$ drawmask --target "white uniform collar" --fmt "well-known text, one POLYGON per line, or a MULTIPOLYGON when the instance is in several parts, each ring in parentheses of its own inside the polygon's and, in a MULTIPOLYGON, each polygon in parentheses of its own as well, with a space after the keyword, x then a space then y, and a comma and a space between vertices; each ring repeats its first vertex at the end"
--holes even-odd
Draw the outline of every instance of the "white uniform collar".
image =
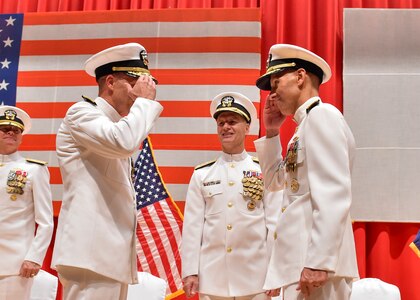
POLYGON ((95 99, 95 102, 98 106, 113 122, 117 122, 122 118, 120 114, 104 99, 101 97, 99 97, 95 99))
POLYGON ((241 161, 245 159, 248 155, 246 151, 245 150, 241 153, 237 154, 230 154, 223 152, 222 153, 222 159, 228 162, 235 161, 241 161))
POLYGON ((17 151, 9 155, 4 155, 0 154, 0 165, 4 163, 7 163, 13 161, 17 161, 21 159, 23 159, 17 151))
POLYGON ((318 96, 314 96, 316 97, 313 97, 304 102, 296 111, 294 115, 293 120, 299 125, 306 116, 307 114, 307 108, 309 107, 317 101, 319 101, 321 104, 321 100, 318 96))

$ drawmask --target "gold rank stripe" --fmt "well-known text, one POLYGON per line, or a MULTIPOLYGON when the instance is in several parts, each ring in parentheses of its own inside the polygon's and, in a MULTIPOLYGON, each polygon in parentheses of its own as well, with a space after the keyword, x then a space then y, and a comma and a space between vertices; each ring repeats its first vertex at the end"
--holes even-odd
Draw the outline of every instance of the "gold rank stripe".
POLYGON ((47 165, 48 163, 44 161, 34 159, 26 158, 27 163, 28 162, 37 164, 42 165, 47 165))
POLYGON ((195 167, 194 170, 197 170, 203 168, 207 166, 209 166, 215 163, 216 161, 216 159, 209 161, 201 164, 195 167))

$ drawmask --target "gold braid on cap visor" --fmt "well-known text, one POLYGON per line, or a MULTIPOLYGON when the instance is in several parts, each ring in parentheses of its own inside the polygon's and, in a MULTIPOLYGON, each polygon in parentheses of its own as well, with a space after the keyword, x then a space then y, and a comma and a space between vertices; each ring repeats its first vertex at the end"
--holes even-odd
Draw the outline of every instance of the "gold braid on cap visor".
POLYGON ((279 69, 281 69, 291 67, 296 67, 296 63, 292 62, 293 63, 286 63, 272 66, 267 69, 266 74, 267 74, 277 71, 279 69))
POLYGON ((16 121, 8 120, 1 120, 0 123, 0 125, 9 125, 17 127, 23 131, 25 126, 20 123, 16 121))
POLYGON ((112 71, 117 72, 128 72, 138 76, 143 75, 150 75, 150 71, 146 69, 139 67, 112 67, 112 71))
POLYGON ((216 109, 215 113, 220 112, 228 111, 237 113, 244 117, 247 122, 250 123, 251 121, 250 117, 244 112, 241 110, 235 107, 221 107, 217 109, 216 109))

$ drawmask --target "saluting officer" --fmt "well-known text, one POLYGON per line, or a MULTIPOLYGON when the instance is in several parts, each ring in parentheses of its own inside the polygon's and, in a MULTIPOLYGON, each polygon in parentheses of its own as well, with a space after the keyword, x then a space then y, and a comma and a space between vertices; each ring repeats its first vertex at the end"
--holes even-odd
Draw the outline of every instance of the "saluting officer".
POLYGON ((223 299, 233 299, 254 300, 269 299, 263 288, 269 255, 268 234, 269 230, 273 230, 280 204, 270 210, 269 206, 276 206, 264 193, 264 184, 258 160, 245 152, 245 137, 249 132, 251 122, 258 122, 256 110, 252 102, 244 95, 234 92, 225 92, 216 96, 211 103, 210 114, 216 120, 217 132, 223 152, 218 159, 201 165, 195 168, 188 188, 183 227, 181 257, 182 255, 182 272, 184 289, 188 298, 199 292, 200 300, 223 299))
POLYGON ((22 136, 31 129, 31 121, 29 115, 21 109, 11 106, 0 106, 0 249, 0 300, 14 300, 29 299, 30 291, 33 281, 33 277, 37 275, 42 265, 53 231, 52 199, 49 180, 50 176, 45 162, 29 159, 25 159, 19 154, 18 149, 22 141, 22 136))
POLYGON ((94 100, 85 99, 72 105, 67 112, 57 134, 57 153, 64 186, 62 207, 59 217, 57 233, 52 262, 52 266, 56 268, 64 288, 64 299, 82 299, 121 300, 126 299, 128 284, 137 283, 136 226, 136 214, 135 195, 131 175, 131 157, 149 133, 163 108, 155 99, 156 93, 155 79, 150 74, 146 49, 138 43, 128 43, 106 49, 90 57, 85 64, 85 69, 88 74, 96 78, 99 90, 98 97, 94 100))
POLYGON ((277 224, 278 231, 269 266, 265 287, 271 291, 283 287, 285 300, 304 299, 316 300, 325 299, 348 300, 350 296, 352 280, 358 277, 354 240, 350 215, 351 197, 351 171, 355 150, 354 138, 341 112, 333 106, 322 102, 318 93, 320 84, 327 82, 331 76, 330 67, 324 59, 306 49, 293 45, 279 44, 271 47, 266 73, 257 80, 256 84, 260 89, 271 91, 264 108, 264 121, 267 135, 255 142, 266 185, 271 190, 284 189, 282 213, 277 224), (297 125, 297 130, 289 142, 285 158, 283 158, 279 135, 279 129, 288 115, 292 115, 297 125))

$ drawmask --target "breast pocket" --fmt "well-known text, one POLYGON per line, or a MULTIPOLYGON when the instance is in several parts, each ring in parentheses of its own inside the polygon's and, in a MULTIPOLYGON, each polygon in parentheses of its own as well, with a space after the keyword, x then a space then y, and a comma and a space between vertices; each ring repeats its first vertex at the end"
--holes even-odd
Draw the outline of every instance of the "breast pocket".
POLYGON ((215 184, 217 185, 206 186, 202 188, 203 198, 204 198, 206 203, 205 214, 208 215, 212 215, 216 214, 221 213, 224 208, 223 189, 222 185, 220 184, 215 184))

